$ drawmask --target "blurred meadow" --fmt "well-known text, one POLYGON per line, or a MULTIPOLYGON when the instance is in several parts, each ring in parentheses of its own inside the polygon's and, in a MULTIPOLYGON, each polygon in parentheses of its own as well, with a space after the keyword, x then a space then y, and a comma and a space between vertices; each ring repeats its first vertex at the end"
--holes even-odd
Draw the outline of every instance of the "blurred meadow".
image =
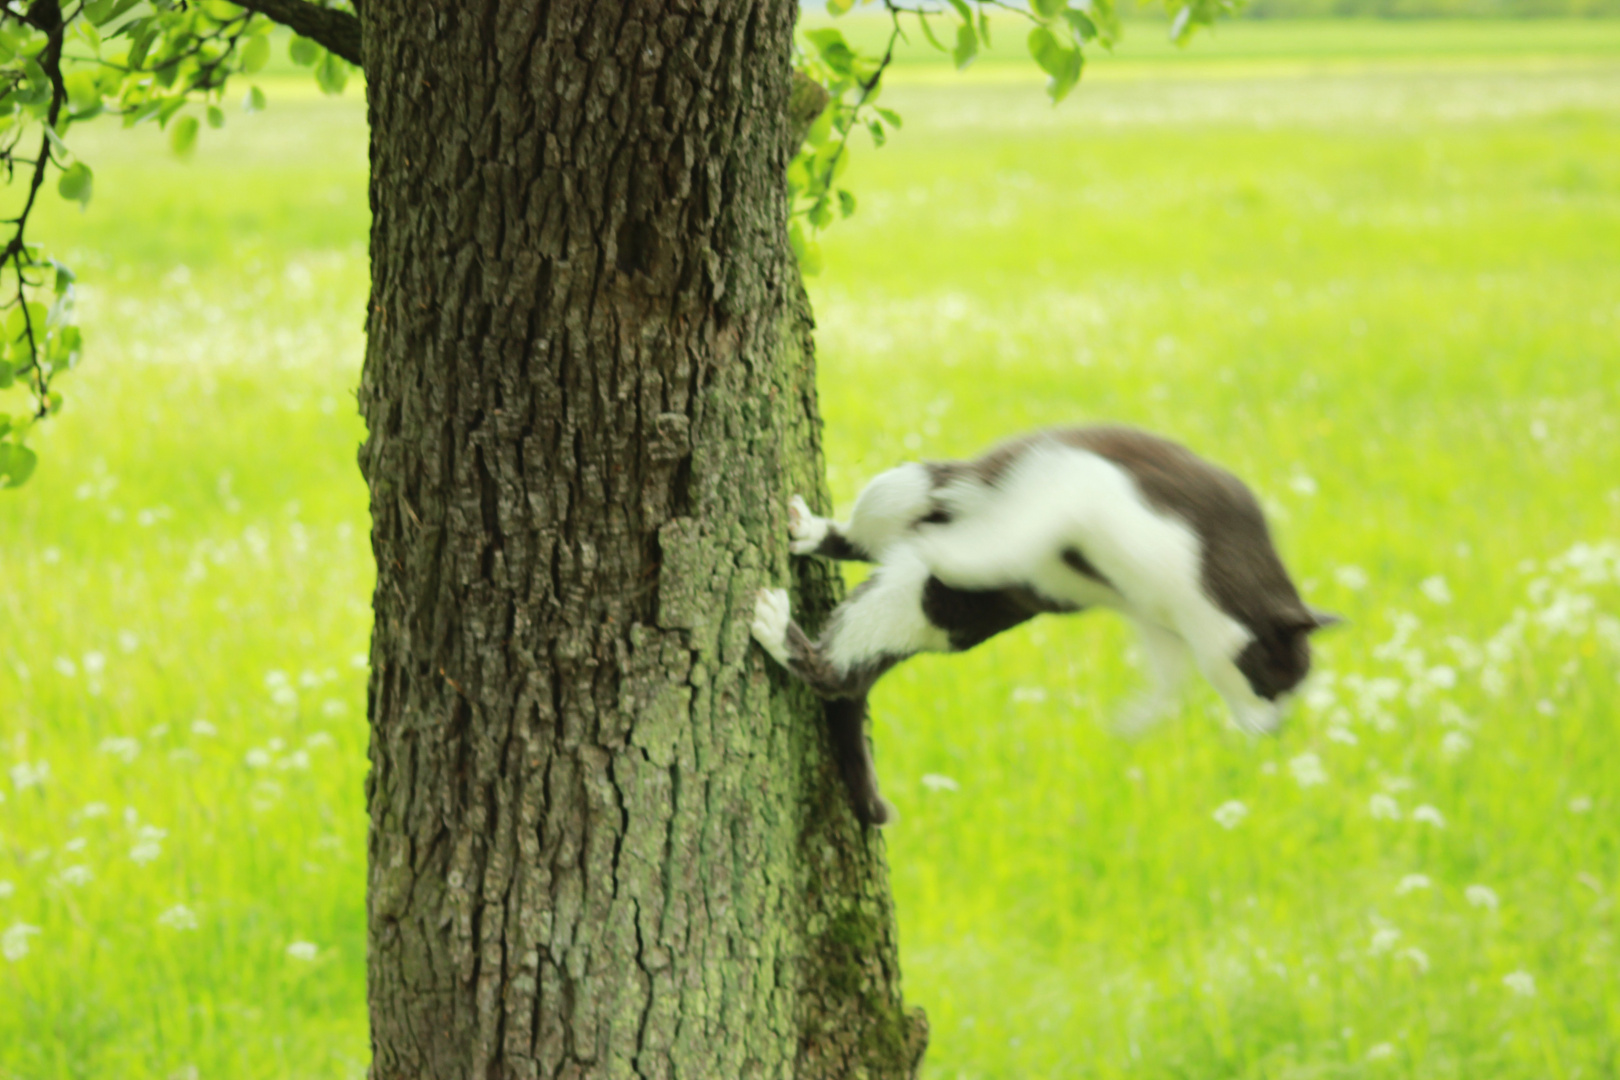
MULTIPOLYGON (((1054 110, 1007 19, 993 52, 963 76, 916 49, 902 55, 883 98, 906 122, 880 153, 861 145, 846 176, 860 210, 823 237, 824 273, 812 283, 831 483, 842 508, 870 475, 905 458, 971 455, 1002 436, 1045 424, 1116 419, 1167 433, 1233 469, 1259 489, 1306 598, 1352 620, 1319 640, 1319 669, 1281 737, 1259 742, 1228 731, 1212 694, 1195 687, 1180 718, 1138 743, 1113 738, 1105 725, 1140 683, 1123 626, 1107 615, 1039 621, 964 656, 913 660, 882 683, 873 701, 877 766, 903 819, 887 832, 908 999, 929 1010, 928 1078, 1602 1078, 1620 1075, 1620 793, 1620 23, 1238 23, 1177 52, 1141 25, 1054 110)), ((42 462, 26 488, 0 494, 0 1079, 363 1077, 367 1058, 364 998, 364 687, 371 572, 354 403, 367 283, 364 105, 272 78, 268 113, 237 116, 179 163, 155 130, 75 129, 74 148, 97 168, 88 213, 53 200, 36 234, 79 270, 87 360, 62 386, 68 408, 35 436, 42 462)))

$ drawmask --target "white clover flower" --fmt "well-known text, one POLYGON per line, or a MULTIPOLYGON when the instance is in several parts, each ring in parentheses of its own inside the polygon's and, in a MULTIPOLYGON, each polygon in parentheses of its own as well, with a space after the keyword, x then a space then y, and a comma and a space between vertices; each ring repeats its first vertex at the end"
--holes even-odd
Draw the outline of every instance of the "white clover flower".
POLYGON ((140 744, 138 740, 132 737, 110 737, 102 740, 98 745, 98 751, 116 757, 127 763, 133 762, 140 752, 140 744))
POLYGON ((1525 997, 1536 996, 1536 987, 1534 977, 1528 972, 1520 970, 1504 976, 1502 981, 1507 988, 1517 995, 1525 997))
POLYGON ((1421 949, 1414 947, 1409 947, 1398 954, 1403 958, 1411 962, 1420 974, 1427 973, 1430 967, 1430 962, 1426 953, 1421 949))
POLYGON ((1367 1061, 1379 1061, 1393 1058, 1396 1052, 1395 1047, 1386 1041, 1372 1045, 1367 1051, 1366 1056, 1367 1061))
POLYGON ((301 749, 293 752, 280 759, 277 763, 277 768, 283 770, 304 770, 309 768, 311 759, 307 751, 301 749))
POLYGON ((1412 812, 1411 817, 1414 822, 1421 822, 1437 828, 1443 828, 1445 824, 1444 818, 1438 809, 1428 804, 1424 804, 1415 808, 1412 812))
POLYGON ((84 654, 81 661, 82 668, 87 675, 93 677, 100 675, 105 668, 106 660, 105 656, 102 652, 93 650, 84 654))
POLYGON ((1400 810, 1397 801, 1390 795, 1379 793, 1371 796, 1369 800, 1369 812, 1373 818, 1384 820, 1400 820, 1400 810))
POLYGON ((1398 941, 1401 935, 1399 930, 1385 927, 1378 930, 1373 934, 1370 945, 1370 952, 1375 955, 1381 954, 1390 951, 1398 941))
POLYGON ((126 653, 133 653, 139 646, 140 640, 133 632, 126 630, 118 632, 117 639, 118 643, 121 650, 126 653))
POLYGON ((286 954, 293 959, 306 962, 315 960, 319 951, 318 946, 313 943, 304 941, 296 941, 286 946, 286 954))
POLYGON ((1403 877, 1396 887, 1396 895, 1404 895, 1413 891, 1426 890, 1432 887, 1432 880, 1424 874, 1410 874, 1403 877))
POLYGON ((290 685, 289 675, 281 670, 271 670, 265 676, 264 683, 267 690, 271 690, 290 685))
POLYGON ((369 654, 356 652, 350 656, 350 667, 356 669, 366 669, 369 665, 369 654))
POLYGON ((1421 592, 1433 603, 1443 605, 1451 603, 1453 598, 1446 581, 1442 575, 1434 575, 1424 580, 1419 587, 1421 592))
POLYGON ((72 838, 63 845, 63 851, 71 853, 82 851, 87 845, 87 841, 83 836, 72 838))
POLYGON ((269 766, 272 760, 269 752, 261 748, 253 748, 247 752, 244 758, 245 764, 251 768, 263 768, 269 766))
POLYGON ((77 864, 66 867, 57 874, 57 881, 62 885, 72 887, 78 887, 88 884, 93 878, 93 873, 87 865, 77 864))
POLYGON ((1450 689, 1455 687, 1457 683, 1457 674, 1454 668, 1448 665, 1436 665, 1428 670, 1425 677, 1431 686, 1440 689, 1450 689))
POLYGON ((8 899, 14 894, 15 890, 14 884, 8 880, 0 880, 0 899, 8 899))
POLYGON ((217 728, 207 720, 199 718, 193 721, 190 726, 191 733, 200 737, 214 737, 217 733, 217 728))
POLYGON ((77 666, 72 659, 64 656, 58 656, 53 663, 53 667, 59 674, 65 678, 72 678, 76 676, 77 672, 77 666))
POLYGON ((104 802, 92 802, 85 805, 80 812, 81 817, 85 819, 92 819, 106 816, 109 812, 109 807, 104 802))
POLYGON ((317 731, 306 738, 305 747, 311 750, 325 748, 334 745, 335 739, 326 731, 317 731))
POLYGON ((1240 800, 1230 800, 1217 808, 1212 814, 1214 821, 1222 827, 1228 830, 1233 829, 1247 817, 1249 812, 1247 808, 1240 800))
POLYGON ((1326 783, 1328 778, 1319 757, 1315 753, 1307 752, 1292 759, 1289 763, 1289 767, 1296 781, 1302 788, 1326 783))
POLYGON ((1300 496, 1311 497, 1317 494, 1318 486, 1315 480, 1306 474, 1298 473, 1289 480, 1289 488, 1300 496))
POLYGON ((0 935, 0 952, 9 962, 17 962, 30 952, 29 937, 42 933, 38 927, 18 922, 13 924, 0 935))
POLYGON ((1442 754, 1448 758, 1456 758, 1467 752, 1472 747, 1472 740, 1467 734, 1459 730, 1451 730, 1443 737, 1440 746, 1442 754))
POLYGON ((171 929, 186 931, 196 930, 198 926, 198 921, 194 912, 184 904, 178 904, 161 913, 157 918, 158 925, 171 929))
POLYGON ((321 710, 322 715, 332 719, 343 716, 348 710, 347 702, 334 698, 326 700, 322 705, 321 710))
POLYGON ((275 689, 271 695, 273 703, 282 707, 291 708, 296 706, 299 699, 297 691, 292 686, 282 686, 275 689))
POLYGON ((50 767, 48 762, 43 760, 34 763, 20 762, 12 766, 10 775, 15 788, 20 791, 33 787, 42 786, 50 779, 50 767))
POLYGON ((920 780, 923 786, 931 791, 959 791, 959 783, 950 777, 941 774, 929 773, 923 774, 920 780))
POLYGON ((1573 814, 1582 815, 1590 812, 1593 806, 1593 801, 1590 797, 1582 795, 1571 798, 1567 805, 1569 812, 1573 814))
POLYGON ((1017 687, 1013 689, 1010 696, 1013 703, 1023 703, 1038 704, 1047 701, 1047 692, 1043 687, 1033 686, 1029 687, 1017 687))
POLYGON ((144 825, 137 834, 137 844, 130 850, 129 857, 138 864, 144 865, 157 859, 162 853, 161 841, 167 836, 166 830, 144 825))
POLYGON ((1367 586, 1369 582, 1369 578, 1365 571, 1358 566, 1346 565, 1338 568, 1334 573, 1334 578, 1340 586, 1352 591, 1359 591, 1367 586))
POLYGON ((1347 745, 1357 745, 1359 741, 1355 735, 1349 728, 1341 726, 1331 726, 1327 732, 1327 738, 1331 741, 1347 745))
POLYGON ((1465 897, 1468 903, 1472 906, 1495 910, 1499 908, 1499 899, 1496 893, 1490 887, 1480 884, 1473 884, 1466 887, 1465 892, 1465 897))

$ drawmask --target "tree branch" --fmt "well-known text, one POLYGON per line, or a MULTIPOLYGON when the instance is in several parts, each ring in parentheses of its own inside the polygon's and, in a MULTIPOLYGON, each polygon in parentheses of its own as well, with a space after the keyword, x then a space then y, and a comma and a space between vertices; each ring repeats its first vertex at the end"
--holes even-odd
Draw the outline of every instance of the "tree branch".
POLYGON ((360 19, 355 15, 333 9, 320 7, 305 0, 240 0, 241 6, 266 16, 272 20, 290 28, 300 35, 315 41, 346 61, 362 67, 360 19))

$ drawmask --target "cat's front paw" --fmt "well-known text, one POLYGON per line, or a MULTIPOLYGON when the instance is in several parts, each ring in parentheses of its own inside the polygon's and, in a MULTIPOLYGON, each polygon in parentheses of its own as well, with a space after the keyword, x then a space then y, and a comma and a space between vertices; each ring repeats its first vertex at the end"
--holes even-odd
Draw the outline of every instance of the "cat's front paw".
POLYGON ((1280 728, 1282 721, 1282 711, 1275 702, 1264 702, 1257 705, 1234 708, 1233 713, 1234 720, 1239 728, 1250 735, 1274 735, 1280 728))
POLYGON ((753 637, 780 665, 787 666, 788 654, 786 643, 787 630, 791 622, 791 606, 788 594, 784 589, 765 588, 756 595, 754 616, 750 626, 753 637))
POLYGON ((812 513, 804 499, 798 495, 793 495, 788 503, 788 517, 791 553, 798 555, 813 554, 820 548, 827 536, 830 524, 828 520, 812 513))

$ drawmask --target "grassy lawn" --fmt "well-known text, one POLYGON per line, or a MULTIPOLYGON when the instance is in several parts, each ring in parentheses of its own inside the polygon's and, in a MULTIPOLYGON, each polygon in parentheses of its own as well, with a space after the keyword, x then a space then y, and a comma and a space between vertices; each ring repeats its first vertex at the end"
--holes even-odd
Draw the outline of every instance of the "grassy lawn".
MULTIPOLYGON (((906 458, 960 456, 1038 424, 1112 418, 1170 433, 1254 483, 1307 598, 1352 620, 1320 641, 1318 674, 1281 738, 1259 743, 1225 730, 1214 696, 1198 688, 1175 723, 1134 744, 1105 729, 1140 682, 1123 628, 1108 615, 1038 622, 964 657, 916 659, 885 680, 873 702, 878 769, 903 818, 887 832, 909 998, 929 1010, 931 1077, 1600 1079, 1620 1071, 1620 723, 1620 26, 1612 24, 1234 24, 1178 53, 1144 23, 1054 111, 1004 18, 995 55, 961 77, 923 54, 906 54, 883 98, 906 122, 881 153, 859 145, 847 176, 861 209, 823 238, 826 270, 813 284, 833 490, 843 506, 872 473, 906 458)), ((36 235, 79 268, 88 359, 62 386, 68 408, 39 434, 40 470, 0 510, 0 1079, 364 1076, 364 667, 371 573, 354 401, 367 282, 364 107, 275 81, 270 112, 207 132, 189 164, 167 157, 160 133, 83 129, 71 141, 98 172, 88 213, 53 202, 36 235)))

